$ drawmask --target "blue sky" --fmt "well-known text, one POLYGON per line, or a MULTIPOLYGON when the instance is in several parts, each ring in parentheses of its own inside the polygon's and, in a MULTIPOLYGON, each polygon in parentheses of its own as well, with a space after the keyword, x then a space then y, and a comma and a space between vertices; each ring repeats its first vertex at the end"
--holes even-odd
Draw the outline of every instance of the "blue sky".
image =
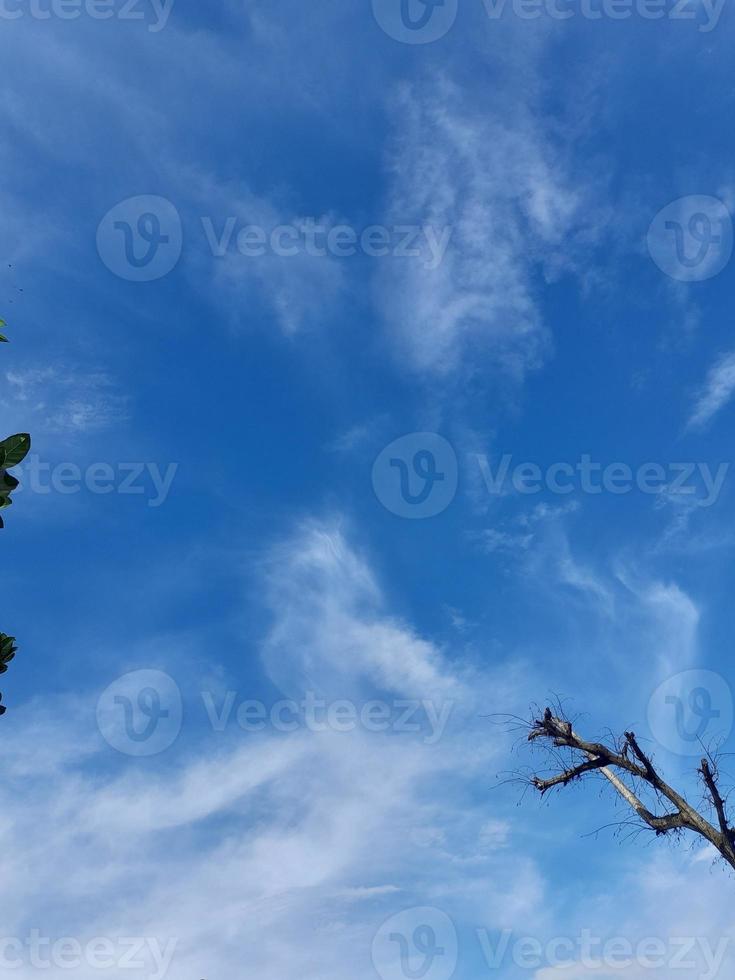
POLYGON ((696 793, 691 731, 732 750, 732 430, 735 407, 735 346, 731 326, 733 175, 732 11, 714 2, 448 0, 437 8, 391 0, 137 4, 6 0, 0 11, 3 64, 3 309, 12 343, 0 352, 2 434, 30 430, 35 444, 2 537, 7 564, 0 624, 22 647, 3 686, 5 755, 2 801, 4 966, 34 978, 32 931, 48 939, 46 977, 236 978, 320 980, 640 977, 731 977, 735 939, 727 902, 732 883, 706 850, 601 830, 625 813, 597 782, 540 803, 498 776, 533 760, 495 718, 560 695, 592 735, 632 726, 668 773, 696 793), (584 929, 602 941, 656 939, 664 952, 612 965, 581 949, 584 929), (524 960, 518 945, 525 937, 541 945, 524 960), (556 961, 548 942, 568 940, 556 961))

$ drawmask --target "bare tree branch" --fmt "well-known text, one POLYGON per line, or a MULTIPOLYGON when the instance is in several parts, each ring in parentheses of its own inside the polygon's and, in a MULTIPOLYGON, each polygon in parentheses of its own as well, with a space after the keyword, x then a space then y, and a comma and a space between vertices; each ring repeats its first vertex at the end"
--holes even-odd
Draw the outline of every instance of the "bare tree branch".
POLYGON ((550 752, 557 772, 545 778, 533 774, 529 783, 543 794, 553 788, 565 786, 589 773, 600 772, 644 824, 659 834, 685 830, 699 835, 713 845, 728 864, 735 869, 735 832, 729 823, 725 801, 718 787, 718 772, 707 759, 703 759, 699 771, 718 822, 717 828, 671 786, 662 777, 632 731, 626 731, 622 739, 612 740, 613 744, 586 740, 575 732, 570 720, 556 715, 547 707, 542 716, 532 720, 528 737, 529 742, 540 741, 550 752), (636 790, 637 786, 650 791, 659 803, 663 800, 672 806, 667 812, 657 814, 647 807, 636 790), (557 749, 569 749, 572 764, 565 766, 557 749))

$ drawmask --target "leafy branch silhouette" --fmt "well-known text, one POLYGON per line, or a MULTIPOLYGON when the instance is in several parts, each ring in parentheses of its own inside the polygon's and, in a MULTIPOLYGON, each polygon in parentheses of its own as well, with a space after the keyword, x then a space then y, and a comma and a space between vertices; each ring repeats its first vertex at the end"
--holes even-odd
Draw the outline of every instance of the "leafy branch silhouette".
MULTIPOLYGON (((11 494, 19 486, 19 480, 7 471, 20 464, 29 452, 31 445, 31 436, 25 432, 9 436, 0 442, 0 511, 5 509, 13 503, 11 494)), ((15 637, 0 632, 0 674, 5 673, 17 650, 15 637)), ((0 332, 0 343, 7 343, 8 339, 4 334, 0 332)), ((0 715, 5 714, 6 708, 0 703, 0 715)), ((4 527, 4 521, 0 514, 0 529, 4 527)), ((4 320, 0 319, 0 329, 6 326, 4 320)), ((0 702, 3 697, 0 692, 0 702)))

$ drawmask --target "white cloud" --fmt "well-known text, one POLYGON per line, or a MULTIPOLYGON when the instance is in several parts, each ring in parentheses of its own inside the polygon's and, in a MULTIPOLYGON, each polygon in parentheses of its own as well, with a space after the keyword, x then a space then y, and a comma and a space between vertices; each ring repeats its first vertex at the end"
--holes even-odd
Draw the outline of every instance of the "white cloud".
POLYGON ((500 552, 510 556, 522 558, 529 549, 550 533, 556 533, 556 524, 569 514, 576 512, 579 507, 578 501, 570 501, 563 505, 536 504, 530 511, 518 513, 505 527, 484 529, 471 535, 472 539, 477 541, 482 549, 489 554, 500 552))
MULTIPOLYGON (((302 227, 305 219, 281 201, 253 193, 245 186, 233 186, 214 177, 178 171, 172 174, 172 180, 179 189, 179 196, 192 214, 192 250, 196 275, 206 284, 212 300, 229 321, 239 325, 252 317, 254 299, 267 308, 284 334, 291 336, 306 328, 320 325, 344 292, 347 279, 344 265, 332 256, 311 254, 302 249, 296 255, 277 255, 267 247, 261 256, 242 255, 237 246, 238 235, 246 226, 259 228, 267 241, 278 226, 302 227)), ((328 229, 336 223, 332 216, 314 216, 315 223, 328 229)))
MULTIPOLYGON (((242 966, 266 980, 297 974, 309 980, 356 980, 370 974, 371 938, 384 918, 402 909, 430 904, 449 912, 473 944, 476 927, 513 930, 516 936, 576 935, 582 927, 634 937, 636 917, 655 909, 644 922, 653 935, 679 935, 678 909, 651 895, 611 919, 603 895, 585 893, 565 906, 560 925, 543 876, 526 848, 546 838, 563 849, 569 837, 569 803, 564 797, 542 815, 532 806, 512 818, 494 811, 492 794, 482 791, 507 764, 507 747, 494 736, 486 717, 496 711, 521 713, 539 687, 532 668, 503 663, 478 670, 398 618, 367 559, 350 542, 341 521, 308 522, 273 548, 254 572, 273 620, 262 652, 267 673, 287 695, 297 697, 310 688, 326 698, 350 698, 356 705, 372 698, 453 700, 457 708, 442 738, 428 745, 421 734, 317 731, 245 733, 233 726, 219 735, 202 726, 158 759, 126 759, 110 753, 94 730, 95 691, 64 698, 40 698, 5 719, 6 778, 0 790, 0 843, 6 856, 0 899, 7 910, 5 934, 25 936, 34 926, 55 938, 72 935, 84 943, 96 936, 135 936, 178 941, 168 980, 237 975, 242 966)), ((638 621, 626 611, 631 637, 647 624, 639 644, 652 650, 669 647, 671 635, 696 632, 696 609, 679 589, 643 581, 634 596, 640 606, 638 621)), ((600 578, 589 597, 600 622, 608 623, 597 590, 612 588, 600 578)), ((457 980, 475 977, 470 947, 465 946, 457 980)), ((704 908, 711 904, 717 884, 698 881, 704 908)), ((584 976, 576 965, 567 972, 539 972, 543 980, 584 976)), ((185 718, 194 726, 197 699, 187 690, 185 718)), ((172 656, 170 670, 191 677, 191 668, 172 656)), ((247 681, 222 678, 222 687, 245 687, 247 681)), ((74 976, 90 980, 99 972, 81 967, 74 976)), ((151 977, 151 963, 130 977, 151 977)), ((69 971, 50 969, 46 975, 59 980, 69 971)), ((617 871, 599 889, 611 891, 617 871)), ((559 680, 561 665, 554 657, 553 677, 559 680)), ((572 651, 574 673, 579 676, 577 651, 572 651)), ((37 971, 16 971, 25 980, 37 971)))
POLYGON ((665 581, 645 575, 631 566, 621 567, 617 571, 617 577, 635 599, 643 619, 632 628, 637 631, 651 662, 655 664, 656 675, 662 680, 669 675, 695 666, 699 655, 698 633, 701 614, 698 604, 683 588, 673 581, 665 581))
POLYGON ((6 371, 4 393, 0 398, 7 426, 32 430, 37 434, 57 434, 80 435, 102 431, 124 420, 127 415, 127 399, 119 393, 113 381, 103 372, 86 372, 66 367, 44 367, 6 371))
POLYGON ((529 547, 534 538, 533 532, 521 534, 490 528, 478 532, 475 536, 484 551, 489 554, 498 551, 514 554, 526 551, 529 547))
POLYGON ((433 376, 450 372, 471 358, 476 370, 499 366, 516 379, 540 363, 549 343, 534 281, 540 274, 555 278, 562 269, 572 267, 576 236, 593 237, 586 193, 568 172, 564 158, 544 130, 543 121, 522 105, 506 106, 502 115, 485 102, 477 107, 449 82, 442 80, 404 88, 395 110, 396 137, 391 171, 392 185, 388 211, 391 222, 452 229, 451 244, 437 268, 426 268, 426 249, 420 258, 386 259, 377 280, 378 298, 388 329, 407 365, 433 376))
POLYGON ((576 955, 561 954, 562 964, 542 968, 534 973, 534 980, 610 980, 619 977, 642 980, 646 977, 678 975, 684 980, 714 980, 731 975, 735 959, 735 935, 724 894, 732 885, 723 877, 713 876, 706 860, 707 848, 694 850, 689 856, 660 852, 652 857, 642 857, 622 873, 628 899, 608 901, 594 910, 605 919, 595 927, 590 927, 590 915, 584 916, 578 909, 560 936, 571 938, 577 946, 576 955), (582 932, 585 928, 596 941, 582 954, 582 932))
MULTIPOLYGON (((241 256, 234 245, 221 258, 211 255, 200 218, 210 217, 219 231, 231 215, 243 225, 258 225, 267 232, 300 219, 301 210, 292 203, 297 194, 282 181, 257 191, 238 166, 220 165, 227 153, 208 152, 210 147, 234 139, 229 151, 241 154, 279 111, 301 113, 312 123, 328 115, 322 57, 311 57, 294 31, 295 21, 307 16, 298 3, 278 11, 246 10, 242 4, 230 3, 226 30, 198 29, 176 10, 162 33, 152 35, 142 21, 128 27, 124 57, 111 25, 81 15, 70 34, 61 19, 35 20, 29 15, 14 21, 13 37, 2 48, 9 77, 26 79, 0 102, 0 118, 19 136, 0 150, 8 185, 20 190, 0 194, 7 219, 7 252, 17 261, 30 260, 92 288, 105 288, 108 272, 91 254, 97 224, 112 205, 133 195, 156 191, 171 200, 183 219, 185 244, 182 261, 192 281, 230 325, 249 324, 262 308, 285 334, 320 325, 344 290, 345 264, 330 257, 264 255, 255 259, 241 256), (28 157, 17 148, 32 145, 39 186, 52 186, 47 174, 67 170, 76 174, 74 186, 46 197, 21 192, 29 180, 28 157), (274 57, 287 59, 291 83, 287 95, 272 68, 274 57), (194 105, 216 105, 224 123, 213 130, 211 113, 190 111, 194 105), (39 68, 31 77, 24 70, 31 58, 39 68), (104 85, 89 86, 89 78, 105 77, 104 85), (313 82, 319 84, 320 98, 309 91, 313 82), (154 92, 147 83, 152 76, 158 79, 154 92), (240 126, 229 125, 227 119, 240 119, 240 126)), ((311 30, 323 18, 326 28, 314 38, 330 60, 329 86, 340 99, 345 95, 337 76, 338 58, 330 39, 347 14, 335 3, 330 10, 307 15, 311 30)), ((132 293, 127 312, 150 318, 150 308, 132 293)), ((340 73, 352 75, 354 65, 345 53, 340 73)), ((344 112, 344 128, 356 123, 344 112)))
MULTIPOLYGON (((0 791, 0 843, 6 856, 0 896, 7 911, 4 934, 24 936, 35 926, 54 938, 73 936, 84 944, 94 937, 138 936, 178 942, 169 977, 235 976, 244 969, 268 980, 295 974, 308 980, 355 980, 371 972, 370 941, 381 920, 399 909, 432 902, 453 911, 472 908, 481 919, 529 916, 542 898, 543 882, 530 859, 508 851, 509 828, 483 799, 472 804, 467 793, 491 770, 499 749, 478 712, 519 707, 512 672, 499 669, 477 677, 393 615, 375 575, 335 523, 306 525, 269 554, 265 597, 274 620, 264 651, 266 667, 286 691, 302 690, 305 676, 321 692, 359 702, 370 697, 456 699, 460 715, 432 745, 420 733, 311 731, 245 733, 236 728, 217 735, 203 726, 200 737, 180 740, 167 754, 150 760, 112 755, 93 730, 95 692, 15 707, 4 745, 11 763, 0 791), (39 759, 39 742, 54 749, 50 765, 39 759)), ((81 966, 74 977, 89 980, 99 971, 81 966)), ((23 980, 35 974, 29 966, 15 972, 23 980)), ((184 714, 194 725, 195 697, 184 714)), ((61 979, 65 970, 51 968, 45 975, 61 979)), ((151 976, 151 965, 129 976, 151 976)))
POLYGON ((731 400, 735 391, 735 350, 724 355, 710 368, 705 382, 697 398, 687 424, 688 429, 703 429, 717 413, 721 411, 731 400))
POLYGON ((416 634, 407 625, 387 614, 379 587, 367 563, 347 543, 340 528, 308 524, 298 536, 279 547, 269 578, 269 601, 277 620, 266 645, 265 660, 271 675, 283 690, 293 689, 294 683, 320 690, 330 687, 347 696, 360 690, 367 680, 378 690, 413 692, 414 697, 453 697, 459 693, 458 680, 447 668, 440 650, 416 634))

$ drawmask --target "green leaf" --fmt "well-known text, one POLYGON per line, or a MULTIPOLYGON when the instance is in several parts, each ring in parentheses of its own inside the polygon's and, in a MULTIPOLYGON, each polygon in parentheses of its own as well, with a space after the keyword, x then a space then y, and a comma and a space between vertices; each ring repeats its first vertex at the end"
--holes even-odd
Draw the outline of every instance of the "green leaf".
POLYGON ((4 440, 0 441, 0 469, 6 469, 17 465, 25 458, 31 447, 31 438, 29 434, 25 433, 20 433, 9 437, 4 440))
POLYGON ((15 638, 0 632, 0 674, 4 673, 8 670, 8 665, 16 655, 17 649, 15 638))
POLYGON ((19 484, 19 480, 7 472, 0 470, 0 493, 4 492, 9 493, 16 489, 19 484))

